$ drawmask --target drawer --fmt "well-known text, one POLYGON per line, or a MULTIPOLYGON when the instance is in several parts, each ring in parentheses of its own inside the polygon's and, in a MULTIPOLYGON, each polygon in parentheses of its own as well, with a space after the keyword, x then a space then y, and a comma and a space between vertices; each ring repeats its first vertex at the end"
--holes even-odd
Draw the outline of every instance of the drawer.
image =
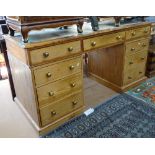
POLYGON ((124 72, 124 85, 130 84, 130 83, 135 81, 143 77, 144 77, 145 73, 145 68, 146 68, 144 63, 139 65, 138 65, 134 68, 129 69, 127 72, 124 72))
POLYGON ((36 86, 41 86, 41 85, 56 81, 57 80, 59 80, 67 76, 69 76, 76 73, 81 72, 82 72, 82 57, 76 57, 78 58, 69 59, 53 64, 52 65, 41 68, 35 69, 34 72, 35 82, 36 86))
POLYGON ((30 51, 30 55, 31 63, 34 64, 42 63, 46 61, 52 60, 53 59, 62 57, 71 55, 77 53, 81 52, 81 48, 80 41, 76 41, 74 42, 73 42, 57 45, 44 48, 34 50, 30 51))
POLYGON ((125 63, 124 68, 127 73, 129 69, 134 68, 138 66, 139 68, 139 65, 143 65, 144 66, 146 64, 148 52, 144 51, 140 52, 135 53, 137 54, 126 56, 125 59, 125 63))
POLYGON ((133 29, 128 31, 126 31, 126 37, 127 41, 129 39, 131 39, 144 36, 147 35, 151 34, 150 33, 150 28, 151 30, 150 26, 145 26, 145 27, 133 29))
POLYGON ((82 83, 83 79, 82 74, 75 74, 75 75, 67 77, 61 80, 59 80, 57 81, 44 86, 37 88, 37 92, 39 104, 40 107, 55 101, 65 96, 66 95, 74 93, 74 92, 82 89, 82 83))
POLYGON ((81 107, 84 105, 83 101, 83 97, 82 92, 78 92, 80 93, 77 93, 66 98, 53 103, 54 104, 51 104, 40 109, 40 112, 42 124, 43 126, 48 124, 59 119, 60 118, 66 115, 67 114, 68 114, 81 107))
POLYGON ((125 32, 120 32, 118 33, 110 34, 96 37, 89 39, 85 39, 84 42, 84 49, 85 51, 90 50, 96 48, 102 47, 103 46, 107 46, 111 44, 122 42, 125 38, 125 32))
POLYGON ((142 40, 138 40, 133 42, 126 43, 126 53, 127 55, 136 53, 137 52, 141 50, 143 51, 145 51, 143 50, 148 51, 149 41, 149 39, 140 39, 142 40))

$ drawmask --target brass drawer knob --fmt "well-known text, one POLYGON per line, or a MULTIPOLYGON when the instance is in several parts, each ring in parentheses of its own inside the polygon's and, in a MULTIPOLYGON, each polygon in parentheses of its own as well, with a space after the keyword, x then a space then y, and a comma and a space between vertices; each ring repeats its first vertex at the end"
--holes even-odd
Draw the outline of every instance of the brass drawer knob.
POLYGON ((129 62, 130 65, 134 63, 133 62, 129 62))
POLYGON ((144 60, 146 58, 142 57, 141 60, 144 60))
POLYGON ((91 45, 92 47, 96 46, 96 42, 92 42, 91 45))
POLYGON ((133 36, 137 35, 136 34, 136 32, 134 31, 130 34, 133 36))
POLYGON ((133 78, 129 76, 128 79, 132 79, 133 78))
POLYGON ((146 27, 144 30, 144 33, 148 33, 148 29, 146 27))
POLYGON ((68 50, 69 52, 73 51, 73 47, 69 47, 68 50))
POLYGON ((68 68, 71 70, 72 70, 76 67, 73 65, 72 65, 68 68))
POLYGON ((131 51, 135 51, 135 48, 131 48, 131 51))
POLYGON ((117 40, 120 40, 121 38, 120 34, 119 36, 116 37, 117 40))
POLYGON ((70 83, 71 87, 75 87, 76 85, 76 83, 71 83, 71 85, 70 83))
POLYGON ((49 53, 48 52, 44 52, 43 55, 46 59, 49 55, 49 53))
POLYGON ((57 114, 56 111, 52 111, 51 114, 53 116, 55 116, 57 114))
POLYGON ((47 77, 51 77, 52 75, 49 71, 46 75, 47 77))
POLYGON ((73 101, 72 104, 73 106, 77 105, 78 102, 77 101, 73 101))
POLYGON ((49 96, 54 96, 54 92, 52 90, 50 93, 49 91, 49 96))

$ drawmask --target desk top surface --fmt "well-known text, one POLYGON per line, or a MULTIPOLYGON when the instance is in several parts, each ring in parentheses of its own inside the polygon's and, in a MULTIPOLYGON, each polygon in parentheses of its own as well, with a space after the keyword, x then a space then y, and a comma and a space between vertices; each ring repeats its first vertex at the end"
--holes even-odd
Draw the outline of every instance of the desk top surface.
MULTIPOLYGON (((32 48, 39 47, 52 44, 59 43, 71 40, 78 40, 82 38, 88 38, 97 35, 111 33, 119 31, 121 31, 139 26, 149 25, 151 20, 150 19, 146 22, 136 21, 138 20, 127 23, 121 22, 121 24, 119 27, 115 27, 115 23, 114 20, 110 19, 108 20, 107 20, 99 22, 99 30, 97 31, 93 31, 90 23, 84 23, 83 28, 83 33, 79 34, 78 34, 76 25, 70 26, 69 25, 68 29, 63 29, 61 30, 58 28, 43 29, 39 31, 34 31, 29 32, 29 42, 27 43, 23 43, 22 38, 20 33, 16 33, 14 37, 11 37, 10 35, 6 35, 3 37, 7 40, 11 40, 18 44, 20 47, 25 48, 32 48)), ((152 19, 155 21, 155 18, 152 19)))

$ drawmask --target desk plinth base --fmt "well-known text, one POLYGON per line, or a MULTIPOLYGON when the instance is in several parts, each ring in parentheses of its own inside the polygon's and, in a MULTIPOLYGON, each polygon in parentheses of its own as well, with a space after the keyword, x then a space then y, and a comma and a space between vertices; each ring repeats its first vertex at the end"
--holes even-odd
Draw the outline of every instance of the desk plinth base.
POLYGON ((119 93, 121 93, 127 91, 127 90, 132 88, 136 86, 145 81, 146 81, 147 77, 145 76, 140 79, 133 82, 127 85, 123 86, 118 86, 100 77, 94 74, 90 73, 89 74, 90 78, 91 78, 96 81, 100 83, 101 84, 105 85, 105 86, 110 88, 114 90, 119 93))
POLYGON ((41 136, 46 134, 53 130, 64 123, 79 115, 83 112, 84 112, 84 108, 85 108, 84 106, 79 108, 79 109, 76 110, 71 113, 68 114, 54 122, 50 123, 51 124, 44 126, 46 127, 39 127, 39 126, 32 118, 26 110, 18 99, 19 98, 15 98, 14 100, 16 104, 17 104, 24 114, 28 120, 37 132, 39 137, 40 136, 41 136))

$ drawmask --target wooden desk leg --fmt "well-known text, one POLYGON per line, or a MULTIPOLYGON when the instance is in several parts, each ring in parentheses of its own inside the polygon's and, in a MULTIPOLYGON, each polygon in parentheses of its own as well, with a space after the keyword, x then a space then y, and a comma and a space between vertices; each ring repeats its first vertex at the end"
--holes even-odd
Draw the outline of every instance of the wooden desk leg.
POLYGON ((8 77, 10 85, 12 96, 12 100, 13 98, 13 101, 16 96, 16 94, 13 81, 11 70, 8 58, 6 47, 5 41, 3 38, 1 41, 0 39, 0 44, 2 52, 4 55, 5 62, 8 72, 8 77))
POLYGON ((82 33, 83 32, 82 28, 83 26, 83 22, 79 22, 77 25, 77 29, 78 33, 82 33))
POLYGON ((21 29, 21 33, 23 38, 23 42, 26 43, 28 42, 28 34, 29 30, 25 27, 22 27, 21 29))
POLYGON ((13 101, 16 96, 14 85, 12 75, 10 66, 7 54, 5 51, 4 56, 6 65, 8 72, 8 76, 11 90, 12 96, 13 101))
POLYGON ((2 80, 1 69, 0 67, 0 80, 2 80))
POLYGON ((10 26, 9 28, 9 34, 12 36, 14 36, 15 32, 15 30, 13 30, 10 26))

